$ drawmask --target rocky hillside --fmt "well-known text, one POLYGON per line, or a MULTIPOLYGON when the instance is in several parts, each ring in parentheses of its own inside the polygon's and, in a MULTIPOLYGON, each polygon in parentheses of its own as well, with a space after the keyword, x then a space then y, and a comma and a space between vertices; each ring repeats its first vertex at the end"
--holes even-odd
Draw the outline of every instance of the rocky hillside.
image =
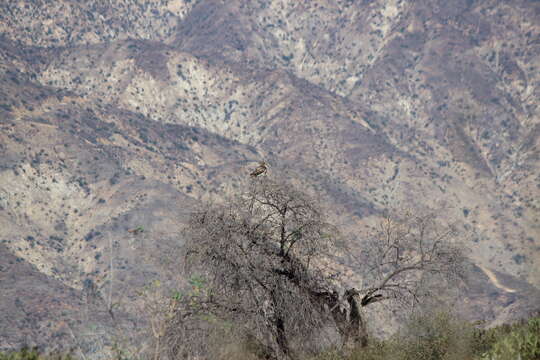
POLYGON ((295 1, 291 0, 184 0, 54 1, 29 0, 0 4, 0 267, 0 329, 0 349, 15 348, 27 342, 79 350, 94 355, 118 342, 127 344, 141 326, 139 291, 156 279, 169 279, 162 262, 181 242, 181 226, 191 208, 202 198, 219 198, 240 186, 254 163, 265 158, 273 173, 296 178, 317 190, 344 231, 356 234, 354 245, 361 249, 363 228, 375 222, 386 207, 428 207, 441 209, 467 232, 465 245, 474 264, 470 311, 493 323, 519 316, 535 302, 540 276, 540 3, 536 1, 456 0, 295 1), (490 275, 506 279, 509 292, 498 286, 490 275), (54 302, 59 314, 39 308, 54 302))

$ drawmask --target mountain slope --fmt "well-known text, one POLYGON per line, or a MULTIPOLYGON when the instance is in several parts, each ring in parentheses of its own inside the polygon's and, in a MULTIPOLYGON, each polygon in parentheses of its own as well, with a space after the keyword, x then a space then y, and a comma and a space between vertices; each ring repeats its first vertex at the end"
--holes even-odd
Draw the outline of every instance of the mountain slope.
MULTIPOLYGON (((477 290, 468 309, 489 309, 470 312, 495 322, 500 321, 493 309, 527 308, 535 298, 524 296, 540 285, 540 200, 539 15, 539 2, 521 0, 509 3, 491 0, 445 2, 441 0, 405 1, 398 0, 301 2, 281 0, 126 1, 104 4, 64 0, 59 2, 12 3, 1 5, 0 30, 0 240, 4 250, 31 268, 34 285, 44 276, 70 295, 66 303, 80 301, 88 284, 95 284, 103 309, 118 301, 117 324, 105 314, 104 327, 117 330, 132 323, 140 301, 136 291, 156 279, 171 280, 161 261, 181 243, 181 228, 190 210, 205 198, 221 199, 242 185, 252 164, 265 158, 270 164, 270 172, 291 178, 317 192, 344 232, 353 234, 355 248, 362 248, 362 229, 375 223, 386 207, 440 208, 464 230, 472 263, 533 287, 514 295, 518 304, 492 300, 493 292, 477 290), (68 10, 78 16, 62 17, 68 10), (141 227, 142 233, 127 232, 141 227)), ((480 279, 479 290, 494 284, 474 267, 472 276, 480 279)), ((22 344, 22 337, 11 337, 6 348, 22 344)), ((98 339, 83 350, 97 353, 98 339)), ((51 340, 39 334, 40 345, 51 340)), ((8 287, 29 286, 10 281, 8 287)), ((17 323, 20 334, 26 325, 17 323)))

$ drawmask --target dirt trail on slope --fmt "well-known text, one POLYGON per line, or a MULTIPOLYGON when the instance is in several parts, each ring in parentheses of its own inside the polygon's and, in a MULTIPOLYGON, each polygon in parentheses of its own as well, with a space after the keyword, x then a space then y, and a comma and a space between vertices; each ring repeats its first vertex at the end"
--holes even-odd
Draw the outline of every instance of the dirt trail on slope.
POLYGON ((495 286, 500 289, 510 293, 514 293, 517 291, 515 290, 507 287, 501 284, 494 273, 490 270, 480 265, 476 265, 487 275, 489 279, 494 285, 495 286))

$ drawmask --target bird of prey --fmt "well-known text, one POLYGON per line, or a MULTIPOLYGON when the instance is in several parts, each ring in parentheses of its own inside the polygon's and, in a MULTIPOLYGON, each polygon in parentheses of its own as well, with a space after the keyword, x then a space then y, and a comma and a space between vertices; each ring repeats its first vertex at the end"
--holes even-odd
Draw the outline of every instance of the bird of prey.
POLYGON ((257 177, 267 172, 267 166, 265 162, 263 161, 261 162, 260 162, 258 167, 254 170, 251 172, 250 176, 253 178, 257 177))

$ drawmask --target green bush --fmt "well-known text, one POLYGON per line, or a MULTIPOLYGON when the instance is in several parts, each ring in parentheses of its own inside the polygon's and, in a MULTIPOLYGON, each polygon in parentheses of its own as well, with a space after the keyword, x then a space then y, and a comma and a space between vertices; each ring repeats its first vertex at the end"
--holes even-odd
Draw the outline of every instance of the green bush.
POLYGON ((481 355, 480 359, 485 360, 512 360, 516 359, 527 360, 536 360, 540 359, 540 316, 529 320, 527 323, 504 327, 506 331, 502 332, 497 328, 487 331, 489 337, 490 332, 496 335, 491 335, 493 338, 493 343, 490 350, 481 355))

